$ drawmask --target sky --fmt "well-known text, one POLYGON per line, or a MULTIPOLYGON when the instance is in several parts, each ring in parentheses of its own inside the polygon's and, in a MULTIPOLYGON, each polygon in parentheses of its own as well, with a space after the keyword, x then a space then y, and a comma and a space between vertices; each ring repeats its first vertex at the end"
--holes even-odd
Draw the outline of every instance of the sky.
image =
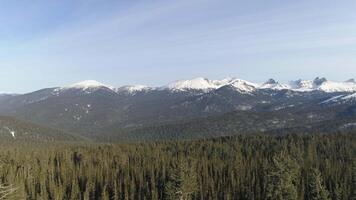
POLYGON ((205 77, 212 79, 221 79, 227 77, 235 77, 255 82, 263 82, 269 78, 274 78, 282 82, 298 79, 313 79, 317 76, 324 76, 328 79, 342 81, 356 76, 356 0, 350 0, 267 0, 109 0, 0 0, 0 91, 23 93, 47 87, 64 86, 83 80, 95 80, 118 87, 129 84, 143 84, 151 86, 164 85, 175 80, 205 77))

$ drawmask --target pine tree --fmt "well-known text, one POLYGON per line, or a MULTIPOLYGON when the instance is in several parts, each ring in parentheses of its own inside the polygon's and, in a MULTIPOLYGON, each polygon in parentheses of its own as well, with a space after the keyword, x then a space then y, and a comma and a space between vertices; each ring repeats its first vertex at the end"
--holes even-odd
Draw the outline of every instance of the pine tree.
POLYGON ((336 183, 333 194, 333 198, 331 199, 336 200, 342 200, 342 189, 338 183, 336 183))
POLYGON ((297 163, 286 155, 282 154, 274 157, 272 164, 268 172, 267 196, 267 199, 274 200, 295 200, 298 198, 297 187, 297 179, 299 176, 299 167, 297 163))
POLYGON ((169 181, 166 186, 166 195, 168 199, 173 200, 185 200, 192 199, 192 198, 196 193, 198 189, 198 185, 197 180, 196 173, 191 163, 190 166, 187 161, 182 161, 184 160, 180 159, 178 161, 174 163, 172 167, 172 171, 169 177, 169 181))
MULTIPOLYGON (((0 200, 2 200, 6 199, 11 198, 11 196, 15 194, 16 190, 16 188, 12 185, 6 184, 1 182, 1 179, 0 182, 0 200)), ((2 168, 2 164, 0 160, 0 172, 2 168)))
POLYGON ((356 159, 353 159, 352 166, 352 184, 351 189, 352 193, 351 196, 351 200, 356 200, 356 159))
POLYGON ((310 199, 313 200, 328 200, 330 199, 328 190, 327 190, 323 184, 323 182, 320 171, 317 169, 313 168, 311 171, 311 177, 310 175, 309 185, 310 199))

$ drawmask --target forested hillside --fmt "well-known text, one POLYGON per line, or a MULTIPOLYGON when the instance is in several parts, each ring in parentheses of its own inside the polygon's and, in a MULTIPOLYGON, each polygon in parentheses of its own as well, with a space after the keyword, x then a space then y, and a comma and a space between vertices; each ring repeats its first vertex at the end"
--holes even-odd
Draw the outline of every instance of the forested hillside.
POLYGON ((308 133, 312 134, 321 132, 326 133, 346 132, 356 129, 355 110, 348 111, 348 107, 340 106, 328 108, 319 108, 296 110, 292 108, 281 111, 256 112, 246 111, 239 111, 227 113, 222 115, 196 119, 189 119, 177 121, 169 123, 157 123, 152 125, 135 128, 130 128, 122 129, 114 126, 106 132, 97 137, 96 140, 107 141, 113 140, 120 141, 124 140, 135 141, 185 139, 190 139, 209 138, 227 136, 232 136, 241 134, 268 133, 286 134, 291 133, 308 133))
POLYGON ((231 137, 193 141, 168 142, 135 144, 88 144, 9 142, 0 141, 0 187, 0 199, 7 192, 12 193, 6 196, 10 199, 105 199, 225 199, 269 199, 274 200, 313 199, 324 199, 343 200, 356 198, 356 133, 340 134, 286 135, 282 136, 262 135, 242 135, 231 137))
POLYGON ((29 122, 20 120, 10 117, 0 116, 0 141, 6 142, 17 141, 29 142, 32 141, 43 141, 41 142, 48 141, 78 141, 89 141, 86 138, 73 134, 57 129, 44 126, 29 122))

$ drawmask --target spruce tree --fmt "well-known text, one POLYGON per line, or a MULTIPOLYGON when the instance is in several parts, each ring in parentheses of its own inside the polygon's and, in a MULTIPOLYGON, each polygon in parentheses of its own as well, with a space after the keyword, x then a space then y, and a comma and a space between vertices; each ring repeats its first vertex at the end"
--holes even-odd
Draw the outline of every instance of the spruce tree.
MULTIPOLYGON (((16 188, 12 185, 6 184, 2 182, 1 181, 0 179, 0 200, 2 200, 10 198, 15 194, 16 190, 16 188)), ((0 159, 0 171, 2 171, 2 162, 0 159)))
POLYGON ((309 189, 310 195, 309 195, 311 200, 328 200, 330 199, 329 195, 330 196, 328 191, 323 184, 323 182, 320 171, 317 169, 313 168, 312 170, 311 168, 311 173, 309 183, 309 189))
POLYGON ((172 171, 169 176, 169 180, 166 186, 166 197, 171 200, 185 200, 192 199, 192 198, 196 193, 198 189, 197 177, 194 168, 190 162, 190 164, 182 159, 177 159, 179 160, 175 162, 172 167, 172 171))
POLYGON ((336 183, 334 188, 333 195, 332 199, 335 200, 342 200, 342 189, 338 183, 336 183))
POLYGON ((352 182, 351 189, 352 193, 351 196, 351 200, 356 200, 356 158, 354 158, 352 164, 352 182))
POLYGON ((299 167, 297 163, 285 154, 281 154, 274 157, 271 166, 268 170, 267 197, 267 199, 274 200, 295 200, 298 198, 297 187, 297 179, 299 176, 299 167))

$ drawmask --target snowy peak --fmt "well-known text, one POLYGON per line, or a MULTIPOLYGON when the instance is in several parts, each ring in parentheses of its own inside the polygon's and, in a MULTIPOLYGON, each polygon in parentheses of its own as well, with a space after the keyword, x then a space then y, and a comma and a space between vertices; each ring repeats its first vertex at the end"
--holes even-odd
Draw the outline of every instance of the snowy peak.
POLYGON ((230 86, 236 90, 237 91, 245 93, 246 92, 251 92, 255 90, 256 88, 256 84, 250 83, 246 81, 240 79, 232 78, 228 78, 220 80, 210 80, 206 78, 200 78, 197 78, 189 80, 183 80, 171 83, 164 87, 170 90, 177 91, 189 91, 194 90, 205 91, 205 92, 220 88, 226 86, 230 86))
POLYGON ((330 93, 335 92, 355 92, 356 90, 356 83, 351 80, 344 82, 340 82, 330 81, 325 78, 321 78, 317 77, 313 81, 307 80, 302 80, 300 79, 296 81, 291 82, 290 85, 291 89, 297 91, 304 91, 304 92, 308 91, 312 91, 316 90, 317 91, 321 91, 330 93))
POLYGON ((143 85, 126 85, 128 86, 123 86, 115 90, 119 93, 124 92, 131 94, 134 94, 139 92, 143 92, 151 90, 153 88, 143 85))
POLYGON ((182 80, 171 83, 164 87, 165 88, 167 88, 171 90, 182 91, 197 90, 201 90, 208 91, 206 90, 216 89, 217 87, 216 83, 205 78, 200 77, 198 78, 197 78, 189 80, 182 80))
POLYGON ((356 83, 350 82, 339 82, 329 81, 325 81, 320 84, 321 85, 316 85, 316 90, 320 90, 326 92, 355 92, 356 90, 356 83))
POLYGON ((315 86, 319 86, 328 81, 327 79, 323 77, 323 78, 316 77, 313 82, 313 83, 315 86))
POLYGON ((257 84, 248 82, 240 79, 232 78, 228 78, 220 80, 210 80, 206 78, 197 78, 189 80, 183 80, 171 83, 163 88, 175 91, 183 91, 198 90, 206 92, 226 86, 230 86, 234 88, 240 92, 251 92, 257 89, 288 90, 292 90, 301 92, 320 91, 331 93, 334 92, 356 92, 356 83, 354 79, 351 79, 345 82, 338 82, 330 81, 325 78, 318 77, 313 80, 304 80, 300 79, 295 81, 292 81, 288 84, 279 83, 279 82, 273 79, 270 79, 264 83, 259 85, 257 84))
POLYGON ((85 80, 87 81, 83 81, 67 86, 63 87, 55 88, 51 94, 59 96, 58 95, 63 92, 74 90, 87 93, 88 94, 101 89, 104 89, 111 92, 115 93, 115 88, 111 86, 109 86, 94 80, 85 80))
POLYGON ((299 79, 295 81, 291 81, 290 84, 291 89, 298 91, 309 91, 313 90, 314 86, 313 85, 313 81, 307 80, 305 80, 299 79))
POLYGON ((227 78, 220 80, 211 80, 201 77, 173 82, 165 86, 156 88, 143 85, 129 85, 116 88, 93 80, 89 80, 76 83, 69 86, 56 89, 55 92, 71 89, 78 89, 89 93, 101 89, 105 89, 115 93, 135 94, 141 92, 159 90, 181 91, 188 92, 190 91, 207 92, 221 88, 225 86, 228 86, 241 93, 250 93, 260 89, 283 90, 291 90, 301 92, 321 91, 330 93, 337 92, 356 92, 356 81, 353 79, 343 82, 330 81, 325 78, 320 78, 318 77, 313 80, 304 80, 300 79, 287 84, 281 83, 273 79, 268 80, 262 84, 256 84, 241 79, 233 78, 227 78))
POLYGON ((355 79, 353 78, 350 79, 344 82, 349 83, 356 83, 355 79))
POLYGON ((247 81, 239 79, 234 79, 229 83, 227 84, 231 86, 234 88, 234 89, 242 93, 250 93, 255 91, 257 87, 257 85, 253 83, 251 83, 247 81))
POLYGON ((85 81, 84 81, 76 83, 73 84, 68 87, 69 88, 81 89, 85 90, 89 89, 98 88, 104 87, 112 89, 114 87, 109 86, 94 80, 87 80, 85 81))
POLYGON ((264 83, 267 84, 278 84, 278 82, 271 78, 271 79, 268 80, 264 83))
POLYGON ((270 79, 267 81, 258 88, 261 89, 267 89, 278 90, 289 89, 290 87, 288 85, 284 84, 282 84, 278 82, 273 79, 270 79))

